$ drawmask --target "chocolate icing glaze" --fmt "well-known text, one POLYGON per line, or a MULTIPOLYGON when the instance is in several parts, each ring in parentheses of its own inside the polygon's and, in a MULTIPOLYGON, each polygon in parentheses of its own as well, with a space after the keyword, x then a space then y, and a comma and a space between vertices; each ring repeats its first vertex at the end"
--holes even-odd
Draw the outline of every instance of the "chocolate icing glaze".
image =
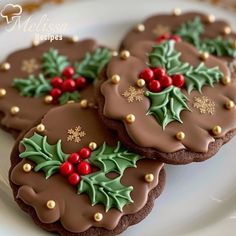
MULTIPOLYGON (((228 141, 229 137, 224 140, 227 134, 231 137, 236 130, 236 109, 226 110, 224 106, 225 102, 230 99, 236 103, 236 82, 234 77, 229 85, 225 86, 220 83, 214 85, 214 87, 204 86, 201 94, 196 91, 192 91, 190 95, 184 90, 183 91, 189 99, 189 105, 192 112, 184 111, 181 114, 182 124, 178 122, 171 122, 164 131, 152 115, 146 115, 150 105, 150 100, 144 96, 143 101, 139 102, 128 103, 126 99, 122 94, 131 86, 135 86, 137 80, 137 76, 146 66, 146 62, 148 61, 147 54, 152 51, 153 41, 140 41, 131 47, 130 52, 132 56, 126 60, 123 60, 118 57, 114 57, 110 62, 107 68, 106 74, 106 78, 110 78, 114 74, 120 75, 121 79, 117 85, 112 84, 109 79, 101 85, 101 93, 105 100, 102 114, 106 119, 122 122, 129 137, 135 146, 127 145, 141 153, 145 153, 146 148, 147 157, 156 158, 161 155, 166 162, 172 163, 172 158, 176 158, 179 153, 179 159, 181 163, 181 156, 185 153, 181 152, 177 153, 177 151, 184 150, 196 153, 207 153, 214 154, 224 142, 228 141), (215 115, 205 114, 201 114, 197 109, 193 107, 193 97, 206 96, 216 103, 215 115), (216 125, 222 126, 222 132, 217 138, 212 135, 210 131, 216 125), (124 118, 130 113, 134 114, 136 118, 135 122, 131 124, 127 124, 124 118), (182 130, 186 136, 182 142, 176 140, 175 134, 182 130), (217 143, 214 152, 208 147, 211 143, 217 143), (174 154, 168 157, 163 157, 163 153, 174 154), (144 148, 142 151, 135 147, 144 148), (216 142, 221 139, 221 144, 216 142)), ((197 50, 189 44, 183 42, 175 44, 176 50, 182 53, 180 60, 184 62, 188 62, 194 66, 199 65, 200 61, 197 50)), ((211 56, 205 61, 205 65, 209 68, 217 66, 226 77, 231 75, 225 63, 215 57, 211 56)), ((122 141, 127 144, 127 139, 123 138, 122 141)), ((197 160, 199 161, 204 157, 198 156, 197 160)), ((191 161, 186 159, 186 163, 191 161)), ((120 135, 121 138, 126 135, 120 135)))
MULTIPOLYGON (((34 58, 39 64, 43 53, 48 51, 51 47, 58 49, 60 54, 66 55, 71 63, 77 60, 81 60, 87 52, 93 52, 99 47, 95 41, 91 39, 84 40, 73 43, 68 38, 64 37, 62 41, 53 41, 53 44, 47 41, 35 47, 31 47, 26 49, 20 50, 11 54, 6 60, 8 62, 12 65, 9 71, 0 71, 0 88, 4 88, 7 92, 6 96, 0 99, 0 125, 6 129, 11 132, 17 133, 28 128, 37 120, 48 111, 56 105, 46 104, 43 99, 43 97, 34 98, 21 96, 19 91, 12 87, 12 82, 14 78, 26 78, 29 74, 21 70, 21 64, 23 60, 28 60, 34 58), (9 113, 12 106, 18 106, 20 110, 19 114, 13 116, 9 113)), ((80 92, 81 96, 81 99, 85 98, 89 98, 93 100, 92 93, 93 95, 93 87, 94 86, 90 85, 80 92)), ((40 72, 40 68, 33 73, 33 74, 37 74, 40 72)))
MULTIPOLYGON (((161 192, 164 182, 163 164, 152 160, 143 159, 137 162, 137 168, 128 168, 125 172, 121 180, 122 184, 135 187, 131 194, 134 203, 125 206, 122 212, 113 208, 106 213, 103 205, 96 205, 92 207, 88 196, 84 194, 76 195, 76 188, 69 185, 66 179, 58 174, 54 175, 47 180, 42 172, 38 173, 32 171, 29 173, 24 173, 22 167, 26 160, 19 159, 19 153, 25 149, 19 142, 22 138, 17 141, 11 158, 12 162, 12 167, 10 171, 10 179, 16 200, 22 208, 31 213, 34 219, 37 218, 36 222, 46 229, 52 231, 59 231, 62 235, 66 235, 70 232, 76 233, 85 232, 77 235, 90 235, 91 232, 95 235, 109 235, 109 232, 118 233, 125 229, 128 225, 136 223, 146 216, 152 206, 154 200, 161 192), (144 175, 148 173, 153 173, 154 177, 154 182, 147 184, 144 180, 144 175), (48 210, 45 206, 46 202, 51 199, 56 202, 56 208, 52 210, 48 210), (104 216, 102 222, 94 222, 93 215, 97 212, 101 212, 104 216), (131 217, 129 221, 126 217, 131 217), (34 210, 32 214, 32 206, 34 210), (149 206, 145 211, 146 206, 149 206), (142 214, 137 214, 142 211, 142 214), (58 225, 61 225, 58 230, 58 225)), ((92 141, 100 145, 105 141, 110 145, 115 145, 117 141, 113 134, 104 127, 97 117, 97 111, 94 109, 81 109, 78 104, 69 104, 50 110, 43 118, 41 123, 45 125, 46 131, 42 134, 47 136, 49 143, 54 144, 58 139, 62 139, 62 148, 63 152, 68 153, 75 152, 92 141), (80 143, 67 142, 67 130, 79 124, 87 134, 82 139, 80 143)), ((24 137, 30 137, 37 130, 33 127, 24 137)))
MULTIPOLYGON (((181 16, 176 16, 168 14, 163 14, 155 15, 150 17, 144 21, 145 31, 139 33, 135 28, 128 32, 124 38, 121 44, 121 49, 128 49, 128 50, 132 47, 134 43, 145 40, 150 40, 154 41, 157 37, 153 32, 154 28, 158 25, 163 25, 169 27, 171 31, 176 29, 183 23, 187 21, 192 20, 197 16, 199 16, 204 24, 205 30, 201 37, 202 39, 207 38, 215 38, 220 35, 225 38, 232 38, 236 39, 236 32, 229 35, 222 35, 222 30, 223 32, 224 27, 229 26, 229 24, 223 20, 218 20, 212 23, 207 22, 207 15, 199 12, 189 12, 179 15, 181 16)), ((234 58, 226 57, 224 59, 231 61, 234 58)))

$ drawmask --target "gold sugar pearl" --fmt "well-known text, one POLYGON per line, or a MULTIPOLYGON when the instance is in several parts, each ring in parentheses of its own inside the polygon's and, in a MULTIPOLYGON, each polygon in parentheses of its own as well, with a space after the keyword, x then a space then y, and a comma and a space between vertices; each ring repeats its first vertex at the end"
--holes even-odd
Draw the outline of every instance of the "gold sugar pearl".
POLYGON ((56 206, 56 202, 54 200, 50 200, 46 202, 48 203, 46 205, 48 209, 54 209, 56 206))
POLYGON ((73 37, 69 38, 69 42, 74 43, 78 42, 79 41, 79 37, 75 35, 76 36, 71 36, 73 37))
POLYGON ((145 181, 149 183, 153 182, 154 178, 154 175, 152 174, 146 174, 145 177, 145 181))
POLYGON ((212 129, 212 133, 217 136, 218 135, 220 135, 222 131, 222 128, 218 125, 214 126, 212 129))
POLYGON ((112 51, 112 56, 116 57, 117 55, 118 57, 118 52, 116 51, 112 51))
POLYGON ((136 82, 137 86, 141 88, 145 86, 145 80, 143 79, 138 79, 136 82))
POLYGON ((180 141, 184 140, 185 136, 185 133, 181 131, 176 134, 176 139, 180 141))
POLYGON ((10 70, 11 66, 10 63, 6 62, 5 62, 1 65, 1 69, 2 71, 6 71, 10 70))
POLYGON ((221 79, 222 84, 227 85, 231 83, 231 78, 228 76, 226 76, 221 79))
POLYGON ((113 75, 111 78, 111 82, 114 84, 118 84, 120 81, 120 76, 116 74, 117 75, 113 75))
POLYGON ((128 114, 125 119, 128 124, 131 124, 135 122, 135 115, 131 114, 128 114))
POLYGON ((97 223, 98 222, 102 221, 103 217, 103 214, 99 212, 98 212, 94 214, 94 219, 97 223))
POLYGON ((45 131, 45 126, 43 124, 39 124, 36 128, 37 131, 41 133, 45 131))
POLYGON ((208 15, 206 21, 207 19, 207 23, 214 23, 215 21, 215 16, 213 15, 208 15))
POLYGON ((16 106, 12 106, 14 107, 11 107, 10 111, 11 115, 15 115, 19 113, 20 112, 20 108, 16 106))
POLYGON ((94 142, 90 142, 89 145, 89 147, 92 151, 96 149, 97 148, 97 144, 94 142))
POLYGON ((0 98, 2 98, 7 95, 5 94, 7 93, 5 89, 1 88, 0 91, 0 98))
POLYGON ((36 47, 41 43, 37 40, 33 40, 32 42, 32 46, 35 47, 36 47))
POLYGON ((210 55, 208 52, 200 52, 199 54, 199 58, 204 61, 208 59, 210 55))
POLYGON ((28 163, 27 163, 23 165, 23 171, 27 173, 28 173, 32 170, 32 166, 28 163))
POLYGON ((230 26, 227 26, 223 28, 223 32, 221 32, 225 35, 227 35, 231 34, 232 30, 230 26))
POLYGON ((82 99, 80 102, 80 107, 86 109, 84 108, 88 108, 88 100, 86 99, 82 99))
POLYGON ((226 101, 225 106, 226 109, 230 110, 234 108, 235 107, 235 103, 231 100, 227 100, 229 101, 226 101))
POLYGON ((47 105, 48 104, 52 103, 53 99, 54 98, 50 95, 48 95, 44 97, 44 101, 47 105))
POLYGON ((179 8, 175 8, 173 11, 173 15, 176 16, 180 16, 182 14, 182 10, 179 8))
POLYGON ((120 58, 124 60, 127 60, 130 56, 130 52, 127 50, 123 50, 120 54, 120 58))
POLYGON ((145 30, 145 26, 142 24, 138 24, 136 27, 137 32, 144 32, 145 30))

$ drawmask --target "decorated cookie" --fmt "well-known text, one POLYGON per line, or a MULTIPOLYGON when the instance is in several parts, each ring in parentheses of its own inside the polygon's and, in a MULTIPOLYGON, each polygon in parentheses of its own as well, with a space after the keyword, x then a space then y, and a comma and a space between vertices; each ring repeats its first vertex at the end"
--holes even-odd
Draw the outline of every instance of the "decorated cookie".
POLYGON ((99 102, 100 114, 105 124, 119 133, 119 137, 128 148, 142 155, 172 164, 184 164, 196 161, 202 161, 214 155, 219 149, 224 144, 236 133, 236 111, 235 107, 236 97, 236 76, 232 76, 225 62, 206 53, 200 52, 188 43, 171 40, 167 40, 159 43, 151 41, 141 41, 134 44, 130 51, 122 51, 119 56, 113 58, 107 66, 105 80, 101 86, 99 102))
POLYGON ((98 235, 117 235, 131 225, 137 223, 147 216, 153 207, 154 199, 160 195, 164 186, 165 176, 162 163, 144 158, 126 149, 115 136, 102 125, 98 118, 97 111, 93 108, 85 108, 77 104, 67 104, 50 110, 36 127, 32 128, 24 137, 19 138, 12 153, 11 159, 12 165, 10 172, 10 182, 14 193, 15 199, 21 208, 29 214, 37 224, 46 230, 59 233, 61 235, 98 235))
POLYGON ((2 63, 0 71, 0 126, 10 132, 17 136, 20 131, 24 130, 31 125, 51 108, 70 102, 82 102, 84 106, 93 104, 93 84, 98 74, 107 63, 110 58, 111 54, 109 50, 103 47, 99 47, 95 41, 90 39, 79 41, 75 38, 65 38, 61 41, 53 41, 53 43, 48 42, 38 45, 34 42, 32 47, 18 51, 12 54, 2 63))

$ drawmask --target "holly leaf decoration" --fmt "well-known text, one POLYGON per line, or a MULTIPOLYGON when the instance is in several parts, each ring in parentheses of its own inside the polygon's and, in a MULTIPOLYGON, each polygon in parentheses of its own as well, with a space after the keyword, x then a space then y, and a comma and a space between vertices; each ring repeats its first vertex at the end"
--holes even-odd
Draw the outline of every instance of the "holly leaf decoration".
POLYGON ((29 77, 25 79, 19 78, 15 78, 13 81, 13 87, 14 87, 19 90, 21 95, 23 96, 30 97, 38 97, 47 94, 52 88, 49 81, 45 79, 44 75, 43 74, 39 74, 38 76, 33 75, 29 75, 29 77))
POLYGON ((80 93, 77 91, 73 92, 70 92, 64 93, 60 96, 59 101, 60 105, 66 104, 68 101, 74 101, 76 102, 80 100, 80 93))
POLYGON ((88 53, 87 53, 83 60, 74 64, 74 67, 77 75, 85 77, 89 82, 93 82, 101 71, 106 65, 110 59, 111 57, 111 53, 108 49, 104 48, 98 48, 94 51, 96 52, 88 53))
POLYGON ((35 168, 33 169, 37 172, 42 171, 46 174, 46 179, 53 175, 54 174, 59 171, 59 168, 61 164, 67 160, 68 156, 67 154, 63 153, 63 152, 61 148, 61 140, 60 140, 55 144, 57 145, 50 145, 47 141, 47 136, 42 136, 36 133, 31 137, 29 138, 24 138, 21 142, 21 143, 25 148, 25 150, 20 154, 20 158, 24 158, 28 159, 36 164, 35 168))
POLYGON ((67 57, 65 56, 60 55, 57 49, 51 48, 48 52, 44 53, 42 57, 42 69, 44 73, 45 76, 51 78, 56 76, 60 76, 65 67, 69 65, 69 63, 67 57))
POLYGON ((189 110, 187 103, 188 99, 187 98, 182 92, 180 89, 174 86, 171 86, 159 93, 153 93, 149 91, 146 91, 145 94, 150 100, 151 101, 151 105, 149 109, 147 114, 149 115, 153 115, 156 119, 163 129, 171 122, 176 120, 182 123, 182 121, 180 117, 180 113, 184 110, 189 110))

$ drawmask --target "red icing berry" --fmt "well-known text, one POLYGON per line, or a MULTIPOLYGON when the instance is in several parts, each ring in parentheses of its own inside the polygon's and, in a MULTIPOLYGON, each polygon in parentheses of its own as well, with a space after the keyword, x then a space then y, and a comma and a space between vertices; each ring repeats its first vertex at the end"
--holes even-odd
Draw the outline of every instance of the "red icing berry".
POLYGON ((173 85, 180 88, 184 85, 185 81, 185 80, 184 76, 180 74, 177 74, 172 76, 172 81, 173 85))
POLYGON ((51 81, 51 85, 55 88, 61 88, 62 84, 63 84, 63 82, 62 78, 58 77, 54 77, 51 81))
POLYGON ((161 85, 159 81, 157 80, 152 80, 148 85, 149 90, 152 92, 159 92, 161 89, 161 85))
POLYGON ((76 90, 76 84, 74 80, 72 79, 67 79, 63 82, 62 86, 62 90, 65 92, 72 92, 76 90))
POLYGON ((170 38, 171 39, 177 42, 181 42, 182 40, 182 38, 178 35, 171 35, 170 38))
POLYGON ((143 79, 147 82, 149 82, 154 79, 154 72, 149 68, 145 68, 139 75, 139 77, 143 79))
POLYGON ((71 164, 75 164, 79 163, 80 159, 80 157, 78 153, 72 153, 72 155, 71 153, 68 159, 68 160, 71 164))
POLYGON ((167 40, 168 40, 170 36, 167 34, 165 34, 160 36, 156 39, 157 44, 158 43, 162 43, 167 40))
POLYGON ((72 173, 68 178, 69 183, 74 186, 79 184, 80 180, 80 178, 79 174, 75 173, 72 173))
POLYGON ((72 164, 66 161, 67 162, 65 162, 60 165, 60 169, 59 170, 61 174, 61 175, 66 176, 67 176, 73 173, 74 169, 72 164))
POLYGON ((87 83, 86 79, 84 77, 80 77, 75 80, 77 89, 81 90, 82 89, 86 87, 87 83))
POLYGON ((63 70, 62 75, 66 77, 67 78, 71 78, 74 74, 75 72, 73 67, 69 66, 67 67, 63 70))
POLYGON ((159 79, 165 75, 166 75, 166 72, 164 68, 154 68, 153 70, 155 78, 155 79, 159 79))
POLYGON ((172 85, 172 78, 168 76, 164 75, 166 76, 161 77, 160 80, 161 86, 165 88, 168 87, 172 85))
POLYGON ((85 147, 81 149, 79 153, 80 156, 85 159, 89 158, 91 154, 91 150, 89 148, 85 147))
POLYGON ((55 88, 51 90, 50 95, 54 98, 52 99, 56 99, 60 97, 62 93, 62 91, 60 89, 56 88, 55 88))
POLYGON ((78 173, 82 175, 86 175, 91 173, 91 168, 90 164, 84 161, 83 161, 79 163, 77 169, 78 173))

